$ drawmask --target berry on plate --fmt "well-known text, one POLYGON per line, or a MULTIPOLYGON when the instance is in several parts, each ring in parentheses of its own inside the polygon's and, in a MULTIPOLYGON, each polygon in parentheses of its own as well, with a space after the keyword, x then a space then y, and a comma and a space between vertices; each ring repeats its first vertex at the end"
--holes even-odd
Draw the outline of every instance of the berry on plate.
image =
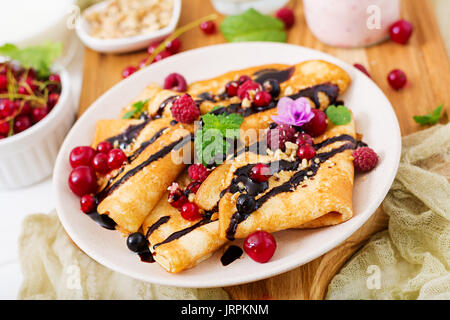
POLYGON ((353 152, 353 156, 354 160, 353 161, 355 168, 357 171, 366 172, 372 170, 377 165, 378 161, 378 156, 374 150, 369 147, 360 147, 353 152))
POLYGON ((268 262, 272 257, 277 247, 276 242, 274 238, 270 233, 263 231, 257 231, 247 236, 244 242, 244 250, 250 258, 257 262, 262 263, 268 262))

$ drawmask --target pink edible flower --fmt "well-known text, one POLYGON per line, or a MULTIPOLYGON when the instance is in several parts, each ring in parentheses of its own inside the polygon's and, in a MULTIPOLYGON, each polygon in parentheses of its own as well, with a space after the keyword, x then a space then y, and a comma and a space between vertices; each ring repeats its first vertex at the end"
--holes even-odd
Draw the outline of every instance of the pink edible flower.
POLYGON ((284 124, 296 126, 301 126, 309 122, 314 116, 314 114, 311 110, 311 106, 309 102, 306 98, 302 97, 295 100, 288 97, 284 97, 279 100, 277 107, 277 115, 271 118, 278 124, 284 124))

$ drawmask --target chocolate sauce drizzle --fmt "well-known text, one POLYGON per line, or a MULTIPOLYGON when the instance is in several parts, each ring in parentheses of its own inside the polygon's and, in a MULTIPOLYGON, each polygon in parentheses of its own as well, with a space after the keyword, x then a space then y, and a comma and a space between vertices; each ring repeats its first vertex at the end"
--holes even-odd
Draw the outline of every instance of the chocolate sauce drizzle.
POLYGON ((121 133, 115 136, 114 136, 107 139, 105 140, 109 142, 113 145, 117 144, 120 149, 126 149, 134 140, 139 134, 145 126, 149 123, 150 119, 147 119, 140 123, 128 126, 126 130, 125 130, 121 133))
POLYGON ((234 245, 230 245, 224 253, 220 259, 223 266, 226 266, 230 264, 241 257, 243 253, 243 250, 239 247, 234 245))
POLYGON ((168 127, 164 127, 157 132, 148 140, 142 143, 137 150, 135 150, 133 154, 128 157, 128 159, 129 163, 130 163, 136 159, 146 148, 157 140, 163 133, 167 128, 168 127))
MULTIPOLYGON (((278 186, 273 188, 259 198, 255 199, 256 195, 263 192, 268 189, 263 187, 257 190, 253 185, 244 185, 248 195, 252 197, 255 202, 254 209, 250 212, 235 212, 231 218, 230 223, 226 231, 226 237, 230 240, 234 240, 234 235, 236 231, 238 224, 247 219, 250 214, 258 209, 267 201, 272 197, 281 193, 292 192, 303 182, 306 177, 312 177, 316 175, 321 164, 335 155, 349 149, 354 149, 356 145, 356 141, 349 135, 340 135, 326 140, 314 147, 322 147, 337 141, 351 141, 343 145, 330 151, 319 153, 313 158, 309 167, 296 172, 288 181, 278 186), (258 193, 259 190, 265 190, 263 191, 258 193), (318 163, 315 162, 317 158, 318 163)), ((240 168, 235 173, 236 176, 232 181, 231 185, 220 195, 222 196, 227 192, 235 193, 241 191, 237 185, 242 180, 241 176, 247 177, 250 173, 251 169, 255 164, 251 164, 240 168)), ((297 171, 300 161, 290 161, 280 160, 280 161, 269 163, 272 173, 283 171, 297 171)), ((252 181, 254 185, 256 183, 252 181)))
POLYGON ((194 135, 190 134, 175 141, 153 154, 147 159, 134 168, 125 173, 122 177, 112 184, 110 186, 109 184, 100 192, 96 196, 99 203, 112 193, 116 189, 130 178, 132 177, 144 168, 154 162, 164 157, 168 154, 173 150, 178 150, 183 147, 187 143, 193 141, 194 135))
POLYGON ((116 224, 116 222, 107 215, 105 214, 100 214, 96 211, 87 214, 89 217, 102 227, 109 230, 115 230, 116 224))
POLYGON ((147 240, 149 236, 163 224, 164 224, 170 220, 170 216, 164 216, 159 219, 152 225, 148 228, 146 235, 147 240))
POLYGON ((289 68, 284 70, 270 69, 266 69, 260 70, 254 73, 253 75, 257 77, 253 80, 263 86, 264 82, 270 79, 274 79, 281 83, 286 81, 289 80, 294 73, 295 71, 295 67, 291 67, 289 68))

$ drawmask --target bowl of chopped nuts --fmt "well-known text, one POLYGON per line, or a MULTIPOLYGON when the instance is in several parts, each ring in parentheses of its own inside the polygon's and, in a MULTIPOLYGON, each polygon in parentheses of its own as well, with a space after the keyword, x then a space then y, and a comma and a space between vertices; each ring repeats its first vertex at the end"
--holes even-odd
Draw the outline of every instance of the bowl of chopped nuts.
POLYGON ((76 30, 77 34, 83 43, 88 47, 96 51, 107 53, 119 53, 135 51, 146 47, 151 42, 160 40, 171 34, 177 26, 181 11, 181 0, 162 0, 157 2, 148 0, 108 0, 96 4, 86 9, 77 21, 76 30))

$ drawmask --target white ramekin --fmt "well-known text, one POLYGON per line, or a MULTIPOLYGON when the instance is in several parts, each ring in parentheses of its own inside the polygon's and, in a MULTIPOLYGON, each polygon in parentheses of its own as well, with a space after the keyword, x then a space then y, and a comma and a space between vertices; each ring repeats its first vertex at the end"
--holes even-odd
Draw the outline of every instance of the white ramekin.
POLYGON ((61 67, 55 67, 54 71, 60 75, 62 88, 61 94, 58 102, 49 114, 39 122, 28 129, 20 133, 4 139, 0 140, 0 189, 13 189, 27 186, 37 182, 47 177, 52 173, 53 167, 59 148, 75 119, 75 110, 70 92, 70 80, 67 71, 61 67))
MULTIPOLYGON (((159 30, 149 33, 128 37, 113 39, 102 39, 90 36, 91 30, 90 26, 82 14, 77 20, 76 31, 78 36, 85 45, 93 50, 105 53, 119 53, 135 51, 147 47, 151 42, 158 41, 173 33, 177 25, 180 16, 182 3, 181 0, 174 0, 172 16, 170 23, 165 27, 159 30)), ((93 5, 85 10, 84 13, 93 12, 105 8, 109 1, 104 1, 93 5)))

